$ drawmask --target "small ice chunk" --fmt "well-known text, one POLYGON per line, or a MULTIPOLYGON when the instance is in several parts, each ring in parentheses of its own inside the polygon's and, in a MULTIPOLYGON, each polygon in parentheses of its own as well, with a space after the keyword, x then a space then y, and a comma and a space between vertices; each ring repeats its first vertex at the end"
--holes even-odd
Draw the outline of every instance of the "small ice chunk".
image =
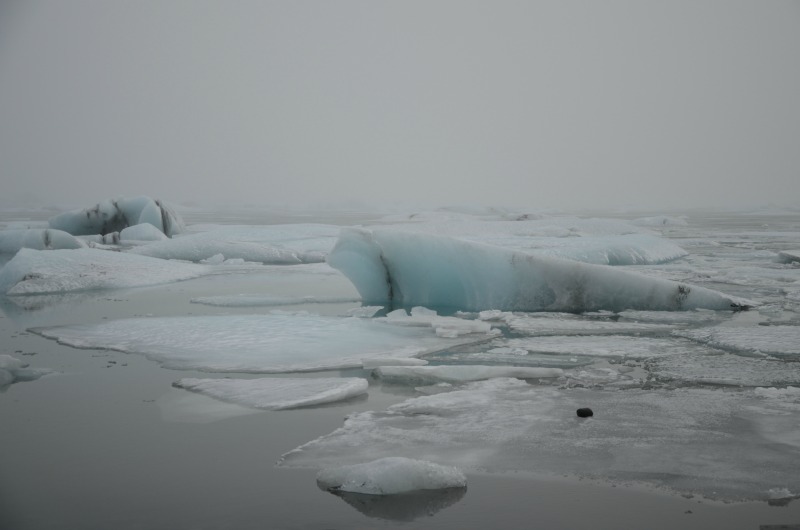
POLYGON ((216 265, 220 265, 225 262, 225 257, 222 253, 218 253, 206 258, 199 261, 203 264, 216 265))
POLYGON ((496 378, 515 378, 524 379, 551 378, 563 375, 563 369, 556 368, 473 365, 440 365, 436 366, 382 366, 375 370, 374 374, 385 381, 407 384, 411 384, 447 382, 451 383, 475 381, 496 378))
POLYGON ((173 386, 202 394, 224 401, 249 407, 270 410, 279 410, 314 406, 348 399, 366 393, 368 386, 368 381, 362 378, 268 378, 246 379, 205 379, 186 378, 176 381, 173 386))
POLYGON ((405 493, 421 490, 431 490, 451 488, 465 488, 467 483, 466 477, 457 467, 440 465, 431 462, 400 457, 387 457, 370 462, 321 470, 317 476, 317 482, 323 489, 375 495, 389 495, 405 493))
POLYGON ((29 364, 7 354, 0 354, 0 391, 4 391, 12 383, 24 381, 31 381, 37 379, 50 372, 49 370, 29 368, 29 364))
POLYGON ((168 239, 164 233, 150 223, 141 223, 135 225, 126 227, 119 232, 119 237, 121 241, 158 241, 168 239))

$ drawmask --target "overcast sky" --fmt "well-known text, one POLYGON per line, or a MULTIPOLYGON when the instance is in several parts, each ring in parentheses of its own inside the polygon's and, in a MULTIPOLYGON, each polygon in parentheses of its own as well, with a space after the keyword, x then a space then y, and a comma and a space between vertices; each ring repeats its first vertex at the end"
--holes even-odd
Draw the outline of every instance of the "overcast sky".
POLYGON ((470 1, 458 0, 350 1, 1 0, 0 11, 0 203, 26 200, 87 206, 107 197, 144 194, 175 201, 304 204, 326 202, 427 201, 439 204, 489 204, 540 208, 749 206, 800 204, 800 3, 796 1, 470 1))

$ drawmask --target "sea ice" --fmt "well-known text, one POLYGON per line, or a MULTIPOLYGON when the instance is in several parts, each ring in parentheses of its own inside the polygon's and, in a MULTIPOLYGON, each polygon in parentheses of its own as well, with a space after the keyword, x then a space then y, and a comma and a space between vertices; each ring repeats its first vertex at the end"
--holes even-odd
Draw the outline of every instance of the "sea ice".
POLYGON ((377 317, 374 321, 390 323, 394 325, 432 327, 438 336, 453 338, 466 334, 477 333, 489 333, 493 329, 490 323, 478 320, 469 320, 461 318, 439 316, 437 312, 423 307, 412 307, 410 316, 404 309, 398 309, 389 313, 384 317, 377 317))
POLYGON ((493 472, 523 472, 590 477, 622 482, 637 481, 670 488, 674 491, 725 500, 765 499, 766 492, 777 485, 796 491, 800 488, 799 443, 794 439, 800 411, 780 409, 772 402, 745 390, 697 389, 655 390, 601 390, 567 389, 534 385, 515 379, 495 379, 467 384, 459 390, 414 398, 382 410, 350 414, 342 427, 285 454, 279 465, 323 468, 391 456, 418 458, 458 467, 493 472), (576 408, 591 406, 595 417, 586 419, 576 418, 576 408), (768 418, 763 421, 753 421, 760 416, 768 418))
POLYGON ((558 313, 543 313, 530 314, 518 313, 503 318, 511 331, 521 334, 540 336, 555 335, 589 335, 612 334, 616 335, 638 333, 661 333, 671 331, 674 326, 662 324, 630 322, 622 322, 604 318, 596 318, 577 315, 558 313))
POLYGON ((359 302, 361 298, 348 297, 304 296, 255 295, 241 294, 242 295, 226 296, 222 295, 218 296, 202 297, 191 298, 190 302, 205 305, 225 307, 265 307, 302 304, 354 303, 359 302))
POLYGON ((608 357, 626 359, 641 359, 686 353, 699 354, 705 353, 708 349, 690 341, 673 338, 639 337, 623 335, 582 336, 540 336, 508 339, 502 343, 507 347, 514 349, 521 349, 525 354, 534 353, 560 355, 573 355, 599 357, 608 357))
POLYGON ((176 381, 173 386, 202 394, 224 401, 239 404, 247 407, 271 410, 279 410, 313 406, 341 401, 366 393, 368 386, 368 380, 361 378, 273 378, 241 379, 206 379, 186 378, 176 381))
POLYGON ((210 272, 207 268, 198 265, 167 261, 124 253, 85 248, 85 249, 41 251, 22 248, 0 271, 0 293, 11 295, 57 293, 93 289, 122 288, 159 284, 194 278, 210 272))
POLYGON ((433 384, 442 382, 453 383, 469 382, 494 378, 514 378, 525 379, 554 378, 563 375, 563 370, 556 368, 522 367, 510 366, 461 365, 440 365, 436 366, 383 366, 376 369, 373 373, 383 381, 408 385, 433 384))
POLYGON ((588 264, 569 260, 536 256, 503 248, 442 237, 388 230, 368 230, 348 228, 343 230, 328 260, 330 265, 342 271, 353 283, 366 303, 382 303, 397 307, 420 306, 476 311, 491 309, 519 311, 566 311, 570 312, 635 309, 646 310, 729 309, 753 305, 753 302, 734 298, 709 289, 645 276, 618 268, 588 264))
POLYGON ((123 198, 103 201, 90 208, 63 213, 49 219, 50 228, 60 229, 73 235, 107 234, 111 232, 118 232, 126 227, 144 223, 149 223, 169 237, 182 231, 184 227, 182 219, 172 208, 162 201, 144 196, 132 198, 123 198))
POLYGON ((63 231, 52 229, 27 229, 25 230, 0 230, 0 253, 6 253, 11 254, 16 252, 23 248, 39 250, 62 249, 75 249, 82 248, 86 246, 82 241, 63 231))
POLYGON ((715 348, 741 353, 758 355, 762 354, 793 359, 800 359, 800 326, 790 325, 771 326, 727 327, 721 326, 689 330, 674 331, 673 334, 706 344, 715 348))
POLYGON ((431 462, 400 457, 385 457, 375 461, 320 470, 317 476, 317 481, 321 488, 329 490, 339 490, 348 492, 375 495, 392 495, 421 490, 430 490, 466 487, 467 479, 459 469, 451 466, 444 466, 431 462))
POLYGON ((486 340, 486 336, 481 334, 455 339, 437 337, 430 328, 408 327, 382 324, 369 319, 318 316, 306 313, 275 313, 265 315, 238 315, 127 319, 91 324, 31 329, 32 331, 70 346, 81 348, 105 348, 131 353, 141 353, 169 368, 222 372, 271 373, 324 370, 361 367, 363 358, 384 357, 411 357, 481 340, 486 340))
POLYGON ((658 381, 685 384, 709 384, 738 386, 795 385, 800 384, 800 363, 783 361, 774 359, 745 357, 728 353, 699 355, 694 352, 670 357, 654 359, 647 364, 648 370, 658 381))

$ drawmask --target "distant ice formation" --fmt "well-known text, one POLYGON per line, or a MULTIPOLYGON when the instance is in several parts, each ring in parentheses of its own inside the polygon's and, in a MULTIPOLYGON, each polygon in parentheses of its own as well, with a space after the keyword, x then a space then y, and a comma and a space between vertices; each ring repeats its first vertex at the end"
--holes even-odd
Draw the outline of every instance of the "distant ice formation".
POLYGON ((423 490, 431 490, 451 488, 464 488, 467 484, 466 476, 458 469, 452 466, 444 466, 431 462, 401 457, 385 457, 375 461, 321 470, 317 476, 317 483, 324 489, 374 495, 391 495, 423 490))
POLYGON ((366 303, 379 303, 397 307, 421 306, 476 311, 495 309, 510 311, 562 311, 571 312, 636 309, 642 310, 737 309, 754 304, 750 301, 734 298, 709 289, 642 275, 617 268, 533 255, 504 248, 444 237, 391 230, 345 228, 328 258, 329 265, 343 272, 353 283, 366 303))
POLYGON ((14 295, 60 293, 92 289, 134 287, 172 282, 197 277, 210 272, 207 268, 197 265, 156 259, 124 253, 85 248, 81 249, 42 251, 23 248, 0 270, 0 294, 14 295))
POLYGON ((185 378, 175 382, 173 386, 199 393, 224 401, 249 407, 270 410, 280 410, 320 405, 348 399, 366 393, 368 386, 368 380, 361 378, 274 378, 240 379, 207 379, 185 378))
POLYGON ((27 229, 23 230, 0 230, 0 253, 6 253, 10 254, 15 253, 22 248, 26 248, 38 250, 63 249, 73 249, 82 248, 86 246, 81 240, 63 231, 54 229, 27 229))
POLYGON ((182 219, 172 208, 162 201, 145 196, 131 198, 122 198, 102 201, 90 208, 63 213, 49 219, 50 228, 60 229, 73 235, 89 235, 98 234, 103 235, 113 232, 118 232, 128 227, 143 223, 149 223, 166 235, 170 237, 182 231, 184 227, 182 219))

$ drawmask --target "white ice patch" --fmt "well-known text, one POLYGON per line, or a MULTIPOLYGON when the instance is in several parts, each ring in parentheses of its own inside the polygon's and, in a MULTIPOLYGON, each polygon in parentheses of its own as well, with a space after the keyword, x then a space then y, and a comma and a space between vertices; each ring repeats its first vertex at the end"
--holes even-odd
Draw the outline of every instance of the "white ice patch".
POLYGON ((89 249, 39 251, 22 248, 0 271, 0 293, 11 295, 58 293, 92 289, 125 288, 159 284, 189 279, 209 273, 209 269, 198 265, 168 261, 123 253, 89 249))
POLYGON ((387 457, 370 462, 320 470, 317 476, 318 485, 324 489, 374 495, 388 495, 399 494, 422 490, 431 490, 466 487, 467 479, 459 469, 451 466, 444 466, 430 462, 400 457, 387 457))
POLYGON ((4 391, 8 386, 15 382, 30 381, 37 379, 50 372, 49 370, 29 368, 29 364, 7 354, 0 354, 0 392, 4 391))
POLYGON ((763 354, 791 358, 800 358, 800 326, 782 325, 780 326, 722 327, 722 326, 692 330, 684 330, 672 332, 676 335, 707 344, 715 348, 736 352, 759 355, 763 354))
POLYGON ((670 325, 632 322, 622 322, 605 319, 591 318, 562 313, 536 313, 534 314, 517 314, 506 317, 505 321, 510 329, 517 333, 536 336, 559 335, 588 335, 611 334, 623 334, 665 332, 674 328, 670 325))
POLYGON ((411 399, 380 412, 362 412, 349 415, 343 427, 285 454, 281 466, 318 467, 356 463, 388 456, 419 458, 462 468, 496 472, 524 472, 595 477, 615 481, 641 481, 682 492, 729 500, 763 499, 766 491, 778 484, 793 491, 800 489, 800 461, 797 447, 772 442, 795 433, 800 412, 780 411, 780 422, 760 423, 751 420, 758 413, 745 408, 751 403, 770 411, 770 401, 757 398, 752 392, 694 389, 653 391, 629 390, 569 390, 530 385, 518 379, 496 379, 468 384, 464 389, 411 399), (587 419, 576 418, 577 407, 592 407, 595 417, 587 419))
POLYGON ((219 400, 258 409, 279 410, 315 406, 345 400, 366 393, 368 386, 368 381, 362 378, 274 378, 240 379, 206 379, 184 378, 172 384, 174 386, 209 396, 219 400))
POLYGON ((383 381, 408 385, 433 384, 442 382, 451 383, 458 383, 498 378, 514 378, 525 379, 554 378, 563 375, 563 370, 556 368, 520 367, 512 366, 451 365, 441 365, 437 366, 385 366, 377 368, 373 373, 383 381))
POLYGON ((221 253, 227 259, 243 259, 247 261, 274 264, 290 264, 322 262, 335 241, 339 228, 327 225, 301 224, 297 225, 241 226, 219 227, 213 230, 181 236, 167 241, 162 241, 137 247, 130 252, 165 259, 178 259, 197 262, 221 253))
POLYGON ((492 331, 492 326, 487 322, 476 320, 469 320, 461 318, 439 316, 435 311, 420 306, 412 308, 410 316, 404 309, 398 309, 389 313, 384 317, 374 318, 379 322, 386 322, 394 325, 418 327, 432 327, 438 336, 450 338, 455 338, 461 335, 476 333, 488 333, 492 331))
POLYGON ((638 309, 645 310, 730 309, 734 306, 754 304, 712 290, 645 276, 617 268, 533 255, 504 248, 443 237, 379 229, 373 230, 344 229, 328 260, 330 265, 342 271, 354 284, 366 303, 390 304, 399 307, 415 305, 477 311, 491 309, 525 311, 582 311, 638 309))
POLYGON ((126 319, 93 324, 32 329, 37 333, 70 346, 81 348, 100 348, 144 354, 149 358, 163 363, 168 368, 223 372, 275 373, 361 367, 363 357, 412 357, 471 342, 485 340, 485 336, 478 335, 470 338, 448 339, 438 337, 428 328, 394 326, 357 318, 326 317, 304 313, 274 313, 265 315, 240 315, 126 319))
POLYGON ((517 351, 521 350, 524 354, 535 353, 539 354, 570 355, 598 357, 608 357, 626 359, 645 359, 662 356, 683 354, 689 352, 696 354, 702 354, 706 349, 690 341, 671 338, 662 338, 640 337, 621 335, 603 335, 601 336, 541 336, 526 338, 515 338, 502 342, 506 347, 517 351))
POLYGON ((75 249, 82 248, 86 246, 82 241, 64 231, 52 229, 27 229, 25 230, 0 230, 0 253, 12 254, 23 248, 39 250, 62 249, 75 249))
POLYGON ((655 359, 648 364, 648 369, 657 380, 687 384, 710 384, 740 386, 754 386, 800 384, 800 363, 789 363, 774 359, 746 357, 731 354, 699 355, 694 352, 665 358, 655 359))
POLYGON ((265 307, 304 304, 354 303, 360 302, 360 298, 346 297, 304 296, 255 295, 242 294, 233 296, 221 296, 200 297, 192 298, 190 302, 204 305, 226 307, 265 307))

